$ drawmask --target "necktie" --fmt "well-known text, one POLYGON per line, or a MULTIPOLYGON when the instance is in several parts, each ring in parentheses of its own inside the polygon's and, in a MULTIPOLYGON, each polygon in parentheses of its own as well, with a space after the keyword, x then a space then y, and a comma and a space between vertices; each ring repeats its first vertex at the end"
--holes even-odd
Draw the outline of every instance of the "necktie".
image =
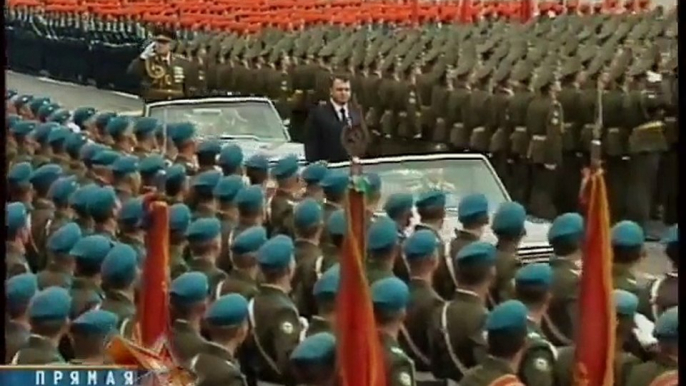
POLYGON ((340 111, 340 117, 341 121, 345 123, 345 124, 349 124, 348 119, 345 108, 341 108, 340 111))

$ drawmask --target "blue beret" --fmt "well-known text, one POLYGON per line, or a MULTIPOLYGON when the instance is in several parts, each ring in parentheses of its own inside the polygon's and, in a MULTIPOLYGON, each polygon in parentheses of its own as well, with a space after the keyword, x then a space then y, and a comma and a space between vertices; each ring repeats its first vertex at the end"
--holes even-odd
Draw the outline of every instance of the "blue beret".
POLYGON ((418 196, 415 204, 417 208, 426 208, 437 207, 441 208, 446 206, 446 197, 445 193, 439 190, 434 189, 422 193, 418 196))
POLYGON ((235 198, 235 202, 237 206, 240 210, 257 210, 263 207, 265 203, 264 193, 262 189, 259 185, 252 185, 240 190, 237 194, 235 198))
POLYGON ((195 190, 201 193, 208 195, 212 194, 213 190, 219 182, 222 177, 222 173, 217 170, 208 170, 198 174, 192 181, 192 185, 195 190))
POLYGON ((328 170, 326 163, 322 162, 316 162, 309 165, 302 170, 301 175, 302 179, 309 185, 314 184, 319 184, 326 175, 328 170))
POLYGON ((311 198, 308 198, 297 204, 294 210, 293 218, 295 227, 302 229, 312 227, 321 223, 323 218, 323 211, 321 205, 315 200, 311 198))
POLYGON ((119 322, 119 318, 117 314, 109 311, 99 309, 97 310, 89 310, 82 314, 71 323, 72 330, 77 333, 99 335, 104 335, 106 336, 117 332, 117 326, 119 322))
POLYGON ((48 189, 58 178, 62 176, 63 172, 62 167, 56 164, 46 164, 41 166, 33 172, 30 178, 30 182, 38 189, 48 189))
POLYGON ((166 170, 166 184, 179 184, 186 180, 186 168, 181 164, 176 164, 169 166, 166 170))
POLYGON ((678 245, 679 241, 679 235, 678 224, 677 224, 670 227, 669 227, 661 241, 661 243, 667 246, 674 245, 672 244, 678 245))
POLYGON ((221 232, 221 223, 217 218, 213 217, 209 218, 200 218, 192 222, 186 230, 186 236, 189 242, 201 243, 209 241, 219 236, 221 232))
POLYGON ((584 229, 584 220, 578 213, 570 212, 571 213, 566 213, 559 216, 554 220, 548 232, 548 239, 550 243, 557 239, 569 239, 577 241, 583 237, 584 229))
POLYGON ((248 168, 261 170, 266 171, 269 167, 269 161, 267 157, 263 154, 254 154, 248 158, 245 162, 245 166, 248 168))
POLYGON ((58 123, 62 125, 66 124, 69 120, 71 117, 71 113, 66 109, 60 108, 62 109, 58 109, 48 116, 49 121, 58 123))
POLYGON ((30 122, 35 124, 35 122, 31 121, 23 121, 22 117, 20 115, 16 114, 7 114, 5 119, 6 125, 6 129, 8 129, 11 131, 13 127, 17 124, 21 122, 30 122))
POLYGON ((102 262, 101 269, 102 277, 104 281, 117 283, 123 285, 129 285, 134 282, 137 273, 138 265, 138 253, 132 246, 122 243, 116 243, 109 251, 102 262))
POLYGON ((80 151, 88 141, 88 139, 85 134, 72 132, 66 140, 65 144, 65 148, 67 152, 72 158, 76 159, 80 158, 80 151))
POLYGON ((376 310, 383 312, 389 312, 391 313, 400 311, 406 308, 410 299, 409 287, 401 280, 395 277, 389 277, 376 281, 371 288, 373 305, 376 310))
POLYGON ((77 223, 71 222, 62 226, 49 237, 47 241, 47 248, 52 252, 59 255, 68 254, 76 244, 82 237, 81 227, 77 223))
POLYGON ((411 193, 392 193, 386 200, 384 205, 384 209, 387 215, 391 218, 395 219, 399 216, 407 212, 411 212, 414 205, 414 199, 411 193))
POLYGON ((338 292, 340 280, 340 264, 335 264, 323 273, 319 279, 315 283, 313 289, 313 295, 317 298, 332 298, 336 296, 338 292))
POLYGON ((300 343, 296 347, 290 355, 290 360, 297 364, 304 365, 318 365, 322 364, 333 365, 335 361, 336 351, 336 339, 333 334, 326 332, 322 332, 312 335, 306 338, 300 343))
POLYGON ((138 166, 140 171, 141 175, 150 176, 154 175, 165 168, 165 162, 164 157, 158 154, 153 154, 145 157, 141 159, 138 166))
POLYGON ((139 159, 135 156, 131 156, 126 155, 118 157, 112 164, 111 168, 114 174, 118 176, 123 176, 129 174, 136 173, 139 168, 139 159))
POLYGON ((140 117, 135 121, 134 126, 134 134, 140 137, 145 137, 150 135, 154 133, 157 128, 161 126, 161 124, 156 118, 150 117, 140 117))
POLYGON ((49 116, 51 116, 59 107, 59 105, 52 103, 48 104, 45 104, 40 107, 37 114, 39 119, 43 121, 47 120, 49 116))
POLYGON ((283 235, 277 235, 270 239, 259 248, 257 255, 257 259, 260 266, 267 268, 274 268, 278 269, 287 267, 294 259, 294 245, 292 240, 290 237, 283 235))
POLYGON ((636 222, 625 220, 614 225, 612 229, 612 245, 622 247, 638 247, 644 245, 645 238, 643 230, 636 222))
POLYGON ((8 174, 8 180, 10 184, 16 184, 14 185, 23 184, 30 184, 30 178, 33 173, 33 168, 30 162, 21 162, 13 165, 8 174))
POLYGON ((369 188, 369 193, 377 193, 381 191, 382 185, 382 181, 380 177, 377 173, 366 173, 365 176, 367 180, 369 188))
POLYGON ((101 130, 105 130, 110 121, 111 120, 117 116, 117 114, 113 112, 102 112, 98 113, 95 119, 95 124, 97 128, 101 130))
POLYGON ((132 123, 130 118, 125 116, 117 116, 108 121, 105 130, 110 136, 115 137, 122 135, 127 129, 131 127, 131 123, 132 123))
POLYGON ((50 187, 48 192, 48 196, 55 204, 62 205, 68 205, 70 197, 79 187, 75 176, 71 176, 67 177, 62 177, 56 180, 50 187))
POLYGON ((92 165, 111 166, 121 157, 120 153, 116 151, 108 149, 103 149, 92 156, 90 160, 92 165))
POLYGON ((172 124, 168 126, 168 135, 176 147, 181 145, 185 142, 193 138, 196 131, 195 126, 191 123, 187 122, 178 123, 172 124))
POLYGON ((91 193, 96 190, 98 186, 94 184, 90 184, 79 187, 72 195, 69 200, 70 206, 83 215, 88 213, 88 204, 90 197, 91 193))
POLYGON ((265 228, 261 226, 253 226, 239 233, 231 244, 231 250, 234 254, 239 255, 254 253, 258 251, 267 241, 267 232, 265 228))
POLYGON ((396 223, 392 220, 386 217, 382 217, 373 222, 369 229, 367 237, 367 249, 370 251, 385 251, 390 249, 398 243, 398 231, 396 223))
POLYGON ((496 250, 495 246, 487 242, 481 241, 475 241, 460 249, 455 258, 458 264, 470 264, 474 263, 479 264, 495 264, 496 258, 496 250))
POLYGON ((32 297, 34 296, 38 289, 37 277, 32 273, 23 273, 25 274, 16 275, 8 279, 7 280, 5 285, 6 289, 6 295, 7 307, 12 310, 18 310, 22 309, 28 305, 32 297))
POLYGON ((245 184, 242 177, 238 175, 231 175, 222 178, 215 186, 213 192, 214 197, 223 202, 233 202, 235 198, 239 191, 245 187, 245 184))
POLYGON ((521 301, 515 300, 508 300, 494 307, 487 317, 485 327, 488 332, 505 331, 515 331, 522 330, 526 331, 527 327, 528 309, 521 301))
POLYGON ((347 223, 344 209, 340 209, 333 212, 329 217, 327 221, 327 230, 330 235, 335 236, 344 236, 347 232, 347 223))
POLYGON ((29 95, 20 95, 14 99, 14 104, 16 108, 19 108, 33 100, 33 96, 29 95))
POLYGON ((415 232, 404 242, 404 251, 405 255, 408 260, 422 259, 433 256, 439 246, 440 242, 433 231, 427 229, 423 229, 415 232))
POLYGON ((142 198, 138 197, 139 198, 132 198, 123 203, 121 208, 118 214, 118 221, 124 224, 132 226, 138 226, 142 223, 144 215, 143 202, 142 198))
POLYGON ((105 187, 99 187, 89 192, 88 205, 87 204, 88 212, 94 217, 103 217, 108 216, 115 207, 117 203, 117 197, 114 190, 110 185, 105 187))
POLYGON ((72 299, 69 293, 66 289, 59 287, 50 287, 39 292, 31 299, 28 312, 29 316, 32 321, 55 321, 67 319, 70 313, 72 299))
POLYGON ((678 305, 677 307, 673 307, 665 311, 658 317, 653 334, 658 341, 678 341, 678 305))
POLYGON ((491 226, 492 229, 496 235, 504 235, 519 236, 524 234, 525 232, 526 210, 522 205, 516 202, 503 202, 498 208, 493 218, 491 226))
POLYGON ((32 131, 36 129, 37 124, 32 121, 19 121, 12 125, 10 131, 12 134, 26 136, 32 131))
POLYGON ((532 263, 524 266, 517 271, 515 277, 515 283, 518 285, 540 285, 548 288, 552 282, 553 274, 552 269, 548 263, 532 263))
POLYGON ((87 142, 81 149, 79 153, 80 159, 84 161, 88 165, 96 154, 107 148, 100 144, 93 142, 87 142))
POLYGON ((6 99, 10 99, 17 95, 17 91, 12 89, 8 89, 7 91, 6 89, 6 99))
POLYGON ((628 291, 617 289, 613 290, 613 296, 615 305, 616 313, 622 316, 633 317, 637 311, 639 303, 638 297, 632 293, 628 291))
POLYGON ((217 165, 227 169, 236 169, 242 164, 244 156, 241 147, 235 144, 231 144, 224 146, 221 150, 217 161, 217 165))
POLYGON ((13 202, 6 206, 6 217, 7 230, 10 236, 15 236, 18 231, 28 226, 28 215, 26 207, 23 203, 19 202, 13 202))
POLYGON ((277 161, 274 167, 272 172, 276 179, 286 179, 296 175, 299 167, 298 160, 297 156, 292 154, 281 158, 277 161))
POLYGON ((34 116, 38 116, 39 111, 42 106, 50 104, 50 100, 49 98, 41 97, 37 97, 32 99, 28 105, 29 109, 32 113, 34 116))
POLYGON ((172 231, 181 232, 185 233, 192 220, 192 214, 188 206, 182 203, 178 203, 171 206, 170 211, 170 230, 172 231))
POLYGON ((77 126, 82 127, 84 123, 96 114, 96 110, 92 107, 82 107, 75 110, 73 116, 73 121, 77 126))
POLYGON ((472 222, 484 216, 487 216, 489 211, 489 205, 486 196, 480 193, 470 194, 463 197, 458 204, 458 219, 462 224, 472 222))
POLYGON ((346 172, 339 170, 329 170, 325 177, 321 180, 320 185, 324 191, 325 195, 339 195, 345 192, 348 187, 349 181, 349 176, 346 172))
POLYGON ((52 131, 57 129, 60 125, 51 121, 50 123, 42 123, 36 126, 35 130, 33 132, 33 137, 39 144, 43 145, 47 144, 48 137, 52 131))
POLYGON ((209 293, 209 284, 207 276, 203 272, 194 271, 192 272, 187 272, 182 274, 172 281, 171 285, 170 296, 172 303, 184 305, 196 303, 205 301, 208 297, 209 293))
POLYGON ((242 323, 247 320, 249 310, 248 309, 248 302, 242 295, 234 293, 222 296, 213 303, 206 312, 205 318, 209 325, 221 327, 228 327, 240 325, 242 323))
POLYGON ((79 262, 87 263, 89 265, 95 265, 100 266, 102 262, 113 246, 112 242, 109 238, 102 235, 91 235, 80 239, 74 246, 69 253, 71 255, 79 262))
POLYGON ((201 142, 197 147, 196 154, 204 154, 211 155, 215 157, 221 152, 222 146, 220 142, 216 140, 212 139, 206 139, 201 142))

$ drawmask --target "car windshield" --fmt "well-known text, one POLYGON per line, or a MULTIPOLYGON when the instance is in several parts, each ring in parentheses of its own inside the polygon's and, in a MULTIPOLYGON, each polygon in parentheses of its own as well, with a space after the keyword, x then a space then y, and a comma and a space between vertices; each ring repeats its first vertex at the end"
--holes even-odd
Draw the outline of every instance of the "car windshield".
POLYGON ((364 165, 364 171, 377 173, 382 181, 382 193, 381 208, 390 194, 401 192, 410 192, 416 196, 427 189, 438 188, 447 193, 446 208, 451 209, 456 209, 461 198, 472 193, 483 193, 489 201, 489 206, 495 210, 500 204, 509 200, 504 190, 498 182, 497 177, 482 159, 433 159, 429 160, 416 160, 364 165))
POLYGON ((240 102, 224 102, 188 103, 149 107, 149 116, 156 118, 163 122, 171 123, 176 122, 190 122, 196 125, 199 137, 210 138, 232 137, 252 139, 263 141, 288 141, 283 124, 278 114, 272 106, 266 102, 254 101, 242 101, 240 102))

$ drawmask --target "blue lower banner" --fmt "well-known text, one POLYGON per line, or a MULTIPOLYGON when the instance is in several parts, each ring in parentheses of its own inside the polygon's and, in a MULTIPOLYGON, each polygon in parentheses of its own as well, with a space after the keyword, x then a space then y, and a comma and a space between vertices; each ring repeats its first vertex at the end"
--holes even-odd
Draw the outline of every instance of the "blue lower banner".
POLYGON ((146 370, 128 369, 124 368, 74 367, 69 366, 45 368, 7 367, 2 366, 0 370, 0 385, 5 386, 142 386, 147 384, 152 377, 152 373, 146 370))

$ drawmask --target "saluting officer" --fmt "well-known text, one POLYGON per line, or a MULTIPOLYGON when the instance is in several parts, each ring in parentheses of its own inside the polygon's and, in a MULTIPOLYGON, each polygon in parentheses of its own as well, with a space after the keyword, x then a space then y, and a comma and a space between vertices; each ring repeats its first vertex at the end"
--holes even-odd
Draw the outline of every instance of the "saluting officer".
POLYGON ((31 333, 30 328, 25 322, 28 318, 29 303, 38 290, 37 277, 31 273, 24 273, 9 278, 6 282, 6 313, 7 313, 5 334, 6 348, 5 363, 9 364, 14 356, 27 342, 31 333))
POLYGON ((665 247, 665 254, 670 261, 673 270, 651 281, 641 292, 639 297, 640 301, 640 312, 648 317, 655 322, 665 310, 678 306, 678 293, 677 289, 678 283, 679 251, 679 234, 678 225, 674 225, 668 229, 666 236, 662 239, 662 243, 665 247))
POLYGON ((657 320, 655 325, 655 329, 653 334, 657 340, 657 354, 655 358, 647 362, 635 365, 631 370, 626 378, 627 379, 626 386, 649 386, 672 385, 678 384, 678 340, 679 336, 678 329, 678 307, 672 307, 661 314, 657 320))
POLYGON ((74 270, 74 258, 70 253, 72 249, 83 236, 80 227, 75 223, 71 222, 63 226, 50 236, 47 243, 47 249, 49 256, 49 261, 46 268, 37 274, 38 285, 41 290, 52 286, 57 286, 68 289, 72 286, 74 270))
POLYGON ((102 286, 104 289, 104 297, 100 309, 114 313, 118 318, 118 322, 116 326, 121 336, 131 339, 135 330, 136 320, 135 288, 138 277, 139 257, 136 251, 130 246, 122 243, 118 243, 109 252, 103 261, 101 269, 102 281, 102 286))
POLYGON ((74 358, 69 363, 84 366, 102 366, 112 363, 106 352, 106 346, 110 337, 117 332, 117 326, 119 322, 119 317, 115 314, 111 312, 103 310, 92 310, 86 312, 74 320, 71 324, 70 331, 74 349, 74 358))
POLYGON ((258 294, 259 290, 257 276, 259 270, 257 260, 257 252, 267 241, 267 233, 265 228, 258 225, 246 229, 239 234, 232 242, 230 248, 232 267, 226 279, 219 283, 214 293, 217 297, 232 293, 237 293, 249 300, 258 294))

